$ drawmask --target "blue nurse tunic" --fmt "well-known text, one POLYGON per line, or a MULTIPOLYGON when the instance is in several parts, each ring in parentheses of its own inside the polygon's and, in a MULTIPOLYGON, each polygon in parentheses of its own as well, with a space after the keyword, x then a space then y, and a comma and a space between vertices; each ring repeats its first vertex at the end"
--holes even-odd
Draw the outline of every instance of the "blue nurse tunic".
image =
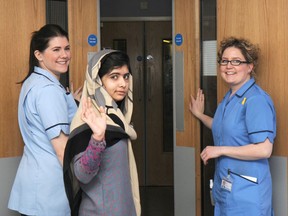
POLYGON ((59 135, 61 131, 67 135, 70 133, 70 124, 77 109, 77 106, 71 93, 66 95, 66 90, 52 74, 45 70, 35 66, 34 71, 24 83, 22 87, 19 100, 18 113, 19 125, 22 137, 25 144, 23 154, 14 182, 9 199, 8 208, 19 212, 26 215, 57 216, 70 216, 70 210, 64 187, 63 174, 62 168, 55 151, 50 141, 59 135))
MULTIPOLYGON (((252 216, 268 216, 273 215, 272 200, 272 183, 268 160, 267 159, 253 160, 241 160, 223 156, 216 159, 214 179, 213 195, 215 200, 215 205, 214 216, 252 216)), ((270 96, 259 87, 255 82, 254 78, 252 78, 242 86, 234 95, 230 97, 231 91, 227 92, 223 100, 219 105, 217 109, 213 120, 212 129, 213 137, 215 146, 242 146, 254 143, 264 142, 268 138, 273 144, 276 134, 276 116, 274 106, 270 96)))

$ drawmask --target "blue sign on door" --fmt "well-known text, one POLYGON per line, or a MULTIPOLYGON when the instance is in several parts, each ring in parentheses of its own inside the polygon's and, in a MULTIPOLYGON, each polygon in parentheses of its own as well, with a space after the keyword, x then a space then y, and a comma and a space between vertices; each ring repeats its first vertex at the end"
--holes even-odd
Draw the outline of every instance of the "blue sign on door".
POLYGON ((183 36, 180 34, 176 34, 175 39, 175 44, 178 46, 182 45, 183 41, 183 36))
POLYGON ((97 38, 95 34, 90 34, 88 37, 88 44, 91 46, 96 46, 97 42, 97 38))

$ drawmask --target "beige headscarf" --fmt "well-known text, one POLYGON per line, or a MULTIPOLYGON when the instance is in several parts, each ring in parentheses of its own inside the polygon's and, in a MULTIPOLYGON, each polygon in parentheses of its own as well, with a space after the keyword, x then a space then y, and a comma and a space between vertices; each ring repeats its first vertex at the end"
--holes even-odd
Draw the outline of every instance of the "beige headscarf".
MULTIPOLYGON (((141 211, 138 178, 137 169, 134 156, 130 139, 133 140, 137 138, 137 134, 131 125, 131 120, 133 108, 132 85, 132 76, 130 76, 129 85, 129 89, 128 94, 123 101, 124 105, 122 112, 116 103, 108 93, 102 85, 102 82, 98 74, 99 70, 101 66, 101 59, 108 54, 117 51, 115 50, 103 50, 98 52, 92 57, 87 66, 86 75, 86 79, 83 88, 82 99, 85 98, 90 97, 95 108, 96 112, 99 112, 99 107, 102 106, 106 109, 107 118, 107 127, 106 134, 113 133, 121 133, 129 135, 128 144, 128 154, 129 158, 130 174, 133 197, 137 214, 138 216, 141 215, 141 211), (121 120, 122 126, 118 124, 114 121, 108 116, 116 116, 121 120)), ((75 137, 79 133, 85 128, 85 122, 81 119, 82 105, 82 101, 81 99, 78 109, 72 122, 70 127, 71 133, 69 139, 75 137)), ((75 155, 68 150, 68 155, 69 153, 70 159, 75 155)), ((65 174, 65 165, 64 167, 64 176, 65 174)), ((105 135, 106 141, 108 137, 105 135)), ((65 158, 64 161, 65 164, 65 158)))

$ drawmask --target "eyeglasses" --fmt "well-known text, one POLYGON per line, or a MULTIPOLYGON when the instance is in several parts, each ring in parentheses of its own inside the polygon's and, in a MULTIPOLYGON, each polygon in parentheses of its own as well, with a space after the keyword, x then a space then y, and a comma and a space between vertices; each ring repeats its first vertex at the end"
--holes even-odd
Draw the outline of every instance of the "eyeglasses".
POLYGON ((227 60, 222 60, 218 61, 219 64, 223 66, 229 65, 228 64, 230 61, 230 64, 234 66, 238 66, 243 63, 249 64, 251 62, 236 60, 229 60, 231 61, 227 60))

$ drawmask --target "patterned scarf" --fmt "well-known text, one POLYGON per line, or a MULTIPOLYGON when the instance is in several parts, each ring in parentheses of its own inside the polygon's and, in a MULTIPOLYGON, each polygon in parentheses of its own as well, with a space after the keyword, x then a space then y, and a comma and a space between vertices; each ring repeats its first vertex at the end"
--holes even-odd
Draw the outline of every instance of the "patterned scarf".
MULTIPOLYGON (((131 141, 137 138, 136 132, 130 124, 132 115, 133 108, 132 85, 132 76, 129 77, 129 90, 127 95, 124 99, 119 107, 102 85, 102 83, 98 73, 101 66, 101 59, 108 54, 117 50, 102 50, 95 54, 89 62, 87 66, 86 74, 86 78, 83 89, 82 98, 90 97, 97 113, 99 111, 99 107, 101 106, 105 107, 106 113, 107 129, 106 127, 105 138, 107 147, 113 145, 123 138, 128 138, 128 149, 131 183, 132 191, 137 215, 141 214, 138 178, 137 170, 134 156, 132 148, 131 141)), ((70 133, 68 142, 65 151, 63 168, 64 172, 64 177, 65 187, 71 210, 71 215, 74 216, 78 215, 79 206, 81 201, 81 190, 77 181, 73 173, 73 163, 72 163, 74 156, 82 152, 87 148, 92 132, 88 125, 81 120, 82 104, 82 100, 81 100, 77 111, 72 121, 70 128, 71 133, 70 133)))

